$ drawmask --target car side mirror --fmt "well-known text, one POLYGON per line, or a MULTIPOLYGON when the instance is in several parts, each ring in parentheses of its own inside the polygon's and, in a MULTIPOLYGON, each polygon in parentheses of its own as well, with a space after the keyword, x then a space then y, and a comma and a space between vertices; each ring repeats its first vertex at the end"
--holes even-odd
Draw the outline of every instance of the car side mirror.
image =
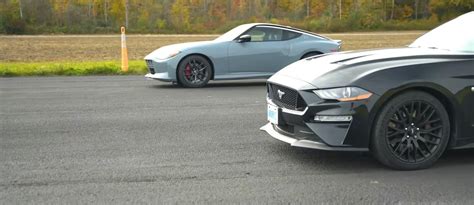
POLYGON ((251 36, 249 35, 243 35, 239 37, 237 41, 239 43, 243 43, 252 41, 251 40, 251 36))

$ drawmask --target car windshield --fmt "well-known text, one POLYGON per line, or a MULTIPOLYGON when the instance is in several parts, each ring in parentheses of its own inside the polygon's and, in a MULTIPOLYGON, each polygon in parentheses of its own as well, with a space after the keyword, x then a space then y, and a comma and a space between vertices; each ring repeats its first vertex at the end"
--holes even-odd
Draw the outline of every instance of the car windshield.
POLYGON ((474 53, 474 30, 471 26, 474 22, 474 12, 470 12, 461 16, 442 25, 436 28, 431 31, 420 37, 411 44, 410 47, 416 47, 437 49, 441 49, 453 51, 462 52, 474 53))
POLYGON ((241 34, 246 31, 253 26, 250 24, 245 24, 236 27, 227 32, 215 39, 215 41, 231 41, 238 37, 241 34))

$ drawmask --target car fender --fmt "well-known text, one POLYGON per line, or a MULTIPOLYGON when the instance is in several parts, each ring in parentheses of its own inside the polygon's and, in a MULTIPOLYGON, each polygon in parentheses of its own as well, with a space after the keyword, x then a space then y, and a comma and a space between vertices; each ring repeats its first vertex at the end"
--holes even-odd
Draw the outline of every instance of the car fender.
POLYGON ((183 51, 184 55, 180 61, 180 62, 186 57, 192 55, 200 55, 208 59, 213 67, 214 75, 217 75, 227 73, 228 69, 228 64, 227 60, 228 54, 228 47, 230 42, 216 42, 218 43, 214 43, 207 45, 203 45, 196 47, 190 48, 183 51))
POLYGON ((331 50, 337 47, 330 42, 325 40, 319 40, 307 39, 303 41, 294 41, 290 42, 290 56, 294 56, 299 58, 297 59, 299 59, 305 54, 313 52, 326 53, 332 52, 331 50))

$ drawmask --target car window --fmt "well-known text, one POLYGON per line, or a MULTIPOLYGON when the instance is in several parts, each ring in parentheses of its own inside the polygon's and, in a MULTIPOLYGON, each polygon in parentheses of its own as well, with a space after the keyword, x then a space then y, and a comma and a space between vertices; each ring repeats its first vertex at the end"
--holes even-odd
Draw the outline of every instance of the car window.
POLYGON ((300 37, 303 34, 299 33, 286 30, 285 31, 284 29, 283 34, 282 40, 289 40, 300 37))
POLYGON ((253 26, 250 24, 246 24, 238 26, 227 32, 215 39, 215 41, 229 41, 233 40, 241 34, 251 28, 253 26))
POLYGON ((246 32, 245 35, 250 35, 251 37, 251 42, 256 42, 275 41, 281 41, 282 39, 283 34, 283 30, 274 28, 266 27, 259 27, 257 26, 246 32))

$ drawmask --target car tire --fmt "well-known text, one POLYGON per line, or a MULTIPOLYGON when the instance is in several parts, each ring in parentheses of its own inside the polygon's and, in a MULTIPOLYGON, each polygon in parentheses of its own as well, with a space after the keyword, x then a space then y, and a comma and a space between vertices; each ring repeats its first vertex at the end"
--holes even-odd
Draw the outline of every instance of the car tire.
POLYGON ((409 91, 396 96, 383 106, 374 123, 371 141, 371 151, 377 160, 389 167, 400 170, 414 170, 427 168, 433 165, 445 151, 450 137, 450 126, 449 115, 441 102, 430 94, 418 91, 409 91))
POLYGON ((300 58, 303 59, 314 56, 324 54, 320 52, 310 52, 305 54, 300 58))
POLYGON ((213 70, 212 69, 211 64, 207 59, 202 56, 198 55, 192 55, 183 59, 180 63, 177 70, 178 84, 184 87, 195 88, 204 87, 208 83, 211 78, 213 74, 213 70))

